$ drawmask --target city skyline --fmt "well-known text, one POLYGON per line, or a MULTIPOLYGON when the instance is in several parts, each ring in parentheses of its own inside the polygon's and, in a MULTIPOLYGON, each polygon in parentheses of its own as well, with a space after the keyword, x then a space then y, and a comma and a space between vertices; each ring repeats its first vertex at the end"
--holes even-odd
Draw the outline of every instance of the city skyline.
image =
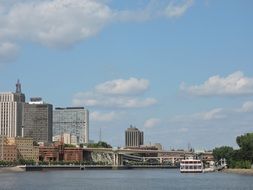
POLYGON ((36 1, 26 0, 21 2, 15 1, 0 1, 0 92, 14 91, 16 80, 20 78, 22 85, 22 92, 28 97, 42 97, 47 102, 57 107, 82 106, 90 110, 90 139, 98 140, 100 128, 102 129, 102 140, 106 141, 114 146, 124 146, 124 130, 132 124, 144 132, 145 136, 145 143, 161 143, 165 149, 174 148, 187 148, 188 144, 197 149, 211 149, 217 146, 226 145, 236 146, 235 137, 247 132, 252 132, 253 94, 253 48, 252 1, 248 0, 243 2, 229 1, 167 0, 163 1, 139 0, 129 2, 112 0, 54 0, 36 1))

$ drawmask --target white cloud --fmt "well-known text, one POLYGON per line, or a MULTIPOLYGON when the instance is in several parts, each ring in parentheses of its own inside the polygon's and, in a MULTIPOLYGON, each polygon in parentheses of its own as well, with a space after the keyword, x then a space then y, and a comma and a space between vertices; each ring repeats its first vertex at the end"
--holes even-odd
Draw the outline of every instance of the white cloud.
POLYGON ((93 121, 108 122, 112 121, 113 120, 118 118, 118 114, 117 114, 114 112, 104 113, 98 112, 94 111, 96 112, 91 112, 90 117, 91 120, 93 121))
POLYGON ((63 47, 71 45, 74 43, 87 38, 96 34, 105 24, 109 22, 113 14, 110 8, 101 2, 94 0, 46 0, 44 1, 23 1, 17 2, 8 8, 2 13, 0 22, 2 26, 0 30, 0 38, 26 39, 37 42, 52 47, 63 47))
POLYGON ((7 42, 1 43, 0 41, 0 63, 2 62, 4 62, 2 63, 11 61, 15 59, 18 53, 19 48, 14 44, 12 43, 7 42))
POLYGON ((221 108, 217 108, 206 112, 202 112, 197 114, 195 114, 195 117, 200 119, 207 120, 212 120, 225 118, 226 116, 223 109, 221 108))
POLYGON ((244 103, 240 109, 237 110, 240 112, 253 112, 253 101, 248 101, 244 103))
POLYGON ((211 121, 216 120, 223 119, 227 117, 227 111, 221 108, 217 108, 210 110, 196 113, 185 115, 178 115, 171 118, 171 122, 190 122, 207 121, 211 121))
POLYGON ((201 85, 186 86, 183 82, 179 88, 183 91, 187 92, 192 95, 197 96, 230 96, 249 95, 253 95, 253 78, 251 78, 244 76, 243 72, 239 71, 236 72, 231 74, 226 77, 215 76, 211 77, 201 85))
POLYGON ((148 80, 131 78, 128 80, 119 79, 110 81, 97 85, 93 91, 85 92, 80 92, 75 94, 73 100, 73 105, 78 106, 83 105, 91 107, 112 108, 141 108, 150 106, 156 104, 157 100, 153 98, 145 98, 138 95, 138 93, 146 90, 149 84, 148 80), (111 92, 108 90, 111 89, 111 92))
POLYGON ((179 17, 183 15, 193 4, 194 1, 192 0, 185 0, 183 3, 179 4, 176 3, 176 1, 171 1, 166 8, 164 12, 166 16, 171 17, 179 17))
POLYGON ((146 120, 144 124, 144 127, 147 128, 152 128, 160 124, 161 120, 156 118, 151 118, 147 120, 146 120))
POLYGON ((147 107, 153 105, 157 103, 156 99, 152 98, 143 98, 143 99, 135 97, 117 96, 109 96, 93 93, 95 94, 88 92, 89 93, 83 92, 85 93, 78 93, 74 96, 73 103, 76 106, 84 105, 92 107, 114 108, 138 108, 147 107))
POLYGON ((24 41, 28 41, 37 42, 46 46, 51 47, 61 48, 73 45, 75 43, 86 39, 97 34, 103 27, 109 23, 117 21, 142 21, 149 20, 160 15, 160 16, 177 17, 182 15, 189 8, 192 3, 192 0, 186 0, 181 4, 171 3, 171 1, 158 1, 149 1, 147 5, 137 10, 117 10, 110 7, 108 2, 103 0, 33 0, 24 0, 20 1, 16 0, 4 0, 0 2, 0 42, 7 41, 17 42, 21 40, 24 41), (152 6, 155 4, 160 6, 152 6), (160 14, 165 12, 167 14, 160 14))
POLYGON ((184 127, 182 129, 181 127, 178 131, 181 133, 185 133, 189 132, 189 129, 184 127))
POLYGON ((147 90, 149 85, 149 81, 145 79, 130 78, 126 80, 122 79, 119 79, 105 82, 105 83, 100 84, 95 87, 95 90, 100 93, 107 94, 117 94, 121 95, 136 94, 143 92, 147 90))
POLYGON ((141 9, 135 10, 126 10, 116 11, 115 18, 115 20, 122 21, 137 21, 141 22, 150 20, 156 18, 164 17, 167 18, 171 18, 183 16, 188 9, 192 6, 194 1, 192 0, 150 0, 146 5, 146 6, 141 9))
POLYGON ((246 117, 251 116, 251 115, 253 111, 253 101, 246 101, 248 102, 244 102, 240 108, 231 108, 227 109, 223 108, 216 108, 209 110, 201 112, 194 113, 190 114, 180 115, 173 116, 170 120, 170 122, 175 123, 182 123, 189 124, 191 123, 200 124, 216 121, 220 121, 225 119, 229 121, 230 120, 237 118, 239 120, 241 119, 239 118, 246 117))

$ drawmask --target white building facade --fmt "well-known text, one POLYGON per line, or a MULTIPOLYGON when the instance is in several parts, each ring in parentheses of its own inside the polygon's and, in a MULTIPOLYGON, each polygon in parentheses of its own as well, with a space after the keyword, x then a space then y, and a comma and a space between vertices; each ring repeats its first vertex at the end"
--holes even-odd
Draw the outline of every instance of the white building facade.
POLYGON ((16 85, 16 93, 8 92, 4 93, 0 93, 0 135, 4 135, 8 137, 14 137, 21 136, 21 134, 23 123, 23 108, 25 101, 25 95, 21 93, 21 85, 18 80, 18 82, 16 85))

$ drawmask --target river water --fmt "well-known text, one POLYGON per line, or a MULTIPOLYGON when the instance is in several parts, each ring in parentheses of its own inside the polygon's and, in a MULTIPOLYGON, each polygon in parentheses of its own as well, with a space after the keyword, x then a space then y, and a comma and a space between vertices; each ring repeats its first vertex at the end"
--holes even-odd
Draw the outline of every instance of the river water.
POLYGON ((247 176, 234 174, 218 173, 190 174, 181 174, 178 169, 136 169, 134 170, 95 170, 73 171, 58 171, 36 172, 6 173, 0 173, 0 190, 157 190, 161 189, 172 190, 253 190, 253 176, 247 176))

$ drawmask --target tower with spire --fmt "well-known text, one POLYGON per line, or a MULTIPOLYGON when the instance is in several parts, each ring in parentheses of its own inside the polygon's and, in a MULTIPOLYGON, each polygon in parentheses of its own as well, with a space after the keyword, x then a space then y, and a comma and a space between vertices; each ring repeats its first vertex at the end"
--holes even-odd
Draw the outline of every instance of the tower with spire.
POLYGON ((0 135, 3 135, 9 137, 14 137, 21 136, 22 132, 21 134, 23 123, 23 110, 25 102, 25 95, 22 93, 21 88, 21 84, 19 80, 18 80, 16 84, 16 91, 14 92, 0 92, 0 108, 1 112, 0 117, 0 135), (8 122, 6 122, 6 118, 8 118, 8 122))
POLYGON ((16 93, 21 93, 21 84, 19 79, 18 78, 16 85, 16 93))
POLYGON ((17 95, 18 99, 17 101, 20 102, 25 102, 25 95, 22 93, 21 88, 21 84, 19 79, 18 78, 16 85, 16 89, 15 94, 17 95))

